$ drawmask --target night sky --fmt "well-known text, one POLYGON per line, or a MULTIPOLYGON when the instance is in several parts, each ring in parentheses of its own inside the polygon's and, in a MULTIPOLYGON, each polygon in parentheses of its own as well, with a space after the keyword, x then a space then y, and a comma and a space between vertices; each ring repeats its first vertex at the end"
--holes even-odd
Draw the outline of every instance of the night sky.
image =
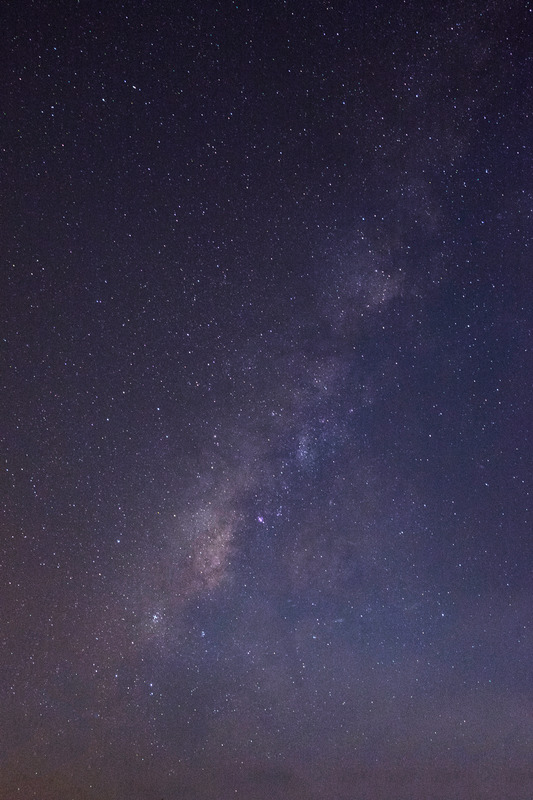
POLYGON ((30 800, 530 800, 533 795, 532 474, 533 168, 533 6, 524 0, 431 3, 420 0, 129 2, 19 0, 2 7, 0 241, 2 277, 0 612, 0 799, 30 800))

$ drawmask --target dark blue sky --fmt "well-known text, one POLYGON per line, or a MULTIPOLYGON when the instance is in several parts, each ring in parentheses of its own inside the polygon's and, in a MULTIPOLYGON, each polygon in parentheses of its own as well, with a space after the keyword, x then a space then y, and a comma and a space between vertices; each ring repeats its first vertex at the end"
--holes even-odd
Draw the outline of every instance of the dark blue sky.
POLYGON ((3 517, 0 535, 2 676, 0 684, 0 797, 106 800, 347 799, 531 798, 532 720, 531 336, 532 308, 531 9, 526 2, 428 4, 419 2, 126 3, 25 2, 3 9, 2 96, 4 127, 1 168, 3 517))

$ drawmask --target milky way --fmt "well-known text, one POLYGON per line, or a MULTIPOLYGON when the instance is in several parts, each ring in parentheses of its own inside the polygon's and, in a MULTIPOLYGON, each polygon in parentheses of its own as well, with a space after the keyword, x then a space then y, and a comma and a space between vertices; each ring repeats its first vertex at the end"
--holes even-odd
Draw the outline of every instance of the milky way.
POLYGON ((0 689, 0 797, 102 800, 349 799, 530 798, 532 794, 531 638, 531 259, 530 8, 518 0, 429 7, 423 3, 193 4, 127 3, 118 8, 82 1, 73 8, 28 1, 6 12, 3 107, 7 125, 2 164, 3 341, 3 512, 0 545, 3 662, 0 689))

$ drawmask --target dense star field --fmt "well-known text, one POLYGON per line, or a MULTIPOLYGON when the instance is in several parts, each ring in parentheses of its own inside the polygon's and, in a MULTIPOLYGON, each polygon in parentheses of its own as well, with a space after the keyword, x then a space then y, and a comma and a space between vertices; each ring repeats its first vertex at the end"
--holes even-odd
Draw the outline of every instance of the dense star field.
POLYGON ((1 108, 3 113, 0 248, 2 260, 2 512, 0 534, 0 799, 31 800, 530 800, 533 795, 532 477, 533 160, 532 5, 525 1, 429 3, 421 0, 132 2, 22 0, 2 7, 1 108))

